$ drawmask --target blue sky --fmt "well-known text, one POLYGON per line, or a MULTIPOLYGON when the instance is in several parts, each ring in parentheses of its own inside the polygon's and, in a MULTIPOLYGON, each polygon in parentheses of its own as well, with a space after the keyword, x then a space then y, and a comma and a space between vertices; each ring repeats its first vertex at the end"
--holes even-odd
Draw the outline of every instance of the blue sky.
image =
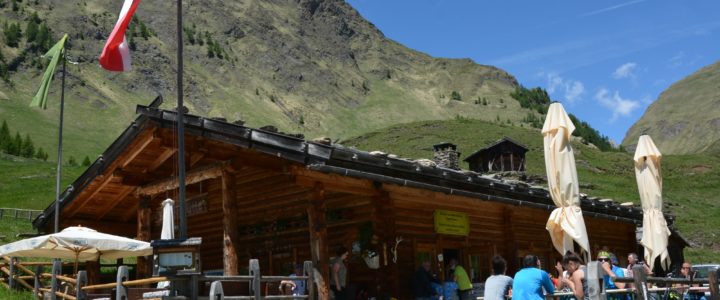
POLYGON ((619 143, 631 125, 639 119, 650 104, 673 83, 720 59, 720 0, 679 1, 655 0, 580 1, 560 0, 555 1, 479 0, 347 0, 364 17, 374 24, 388 37, 414 49, 439 57, 470 58, 478 63, 497 66, 516 76, 520 83, 528 87, 540 86, 548 90, 553 100, 561 101, 566 109, 619 143))

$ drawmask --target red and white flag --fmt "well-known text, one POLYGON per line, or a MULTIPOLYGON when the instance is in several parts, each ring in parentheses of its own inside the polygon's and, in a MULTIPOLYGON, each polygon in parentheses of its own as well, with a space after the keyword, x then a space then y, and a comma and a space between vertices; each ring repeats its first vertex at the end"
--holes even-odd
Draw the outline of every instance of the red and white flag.
POLYGON ((130 69, 130 60, 129 46, 125 34, 127 28, 137 7, 141 0, 125 0, 117 22, 104 47, 99 59, 100 64, 105 70, 122 72, 130 69))

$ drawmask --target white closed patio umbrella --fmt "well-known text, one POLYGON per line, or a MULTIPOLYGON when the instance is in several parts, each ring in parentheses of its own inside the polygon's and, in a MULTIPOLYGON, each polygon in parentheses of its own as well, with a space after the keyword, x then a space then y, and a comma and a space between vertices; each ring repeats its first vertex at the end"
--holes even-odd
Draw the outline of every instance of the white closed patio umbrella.
MULTIPOLYGON (((169 198, 162 202, 162 212, 163 210, 162 219, 162 223, 161 234, 160 239, 174 239, 174 201, 169 198)), ((157 284, 157 288, 165 288, 169 287, 170 283, 169 281, 162 281, 157 284)))
POLYGON ((96 261, 100 259, 115 259, 129 257, 152 255, 152 249, 150 243, 124 237, 102 233, 86 227, 77 226, 66 228, 59 232, 18 241, 0 246, 0 256, 37 257, 69 259, 75 259, 75 267, 77 271, 77 262, 96 261))
POLYGON ((670 258, 667 250, 668 238, 671 233, 667 226, 666 221, 662 212, 662 182, 660 161, 662 156, 649 135, 641 135, 634 156, 635 170, 640 198, 643 210, 643 232, 641 242, 645 249, 644 254, 644 258, 652 271, 656 258, 659 257, 663 268, 667 270, 670 263, 670 258))
POLYGON ((544 150, 549 192, 557 208, 552 212, 546 224, 546 228, 550 234, 554 248, 562 254, 573 250, 573 240, 588 254, 586 258, 591 257, 587 233, 580 205, 578 181, 573 149, 570 143, 570 136, 576 128, 560 103, 551 103, 542 131, 544 138, 544 150))
POLYGON ((161 233, 160 239, 174 239, 174 201, 168 198, 162 202, 162 207, 163 215, 161 233))

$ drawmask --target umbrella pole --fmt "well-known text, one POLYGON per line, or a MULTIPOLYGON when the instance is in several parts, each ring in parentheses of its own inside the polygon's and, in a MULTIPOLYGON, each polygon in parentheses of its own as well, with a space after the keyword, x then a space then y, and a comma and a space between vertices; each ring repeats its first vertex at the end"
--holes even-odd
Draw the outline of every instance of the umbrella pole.
POLYGON ((79 259, 79 251, 76 251, 75 253, 75 257, 74 270, 73 274, 77 274, 78 273, 79 259))
POLYGON ((61 183, 62 163, 62 145, 63 127, 64 105, 65 84, 66 70, 66 54, 63 50, 63 65, 62 74, 61 95, 60 106, 59 129, 58 140, 57 163, 56 186, 56 192, 54 228, 54 232, 57 233, 59 230, 60 202, 60 187, 61 183))

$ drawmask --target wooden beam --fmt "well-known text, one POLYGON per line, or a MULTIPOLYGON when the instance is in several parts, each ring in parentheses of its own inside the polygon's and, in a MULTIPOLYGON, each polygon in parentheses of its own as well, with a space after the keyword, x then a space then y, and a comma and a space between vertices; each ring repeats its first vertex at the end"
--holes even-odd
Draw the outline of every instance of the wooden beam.
MULTIPOLYGON (((150 197, 143 197, 139 202, 139 206, 137 212, 137 239, 143 241, 150 242, 152 234, 151 229, 151 216, 150 197)), ((138 257, 136 275, 137 278, 146 278, 151 276, 151 265, 152 263, 148 257, 138 257)))
POLYGON ((161 154, 152 162, 144 169, 142 173, 149 173, 155 170, 159 167, 164 163, 177 152, 177 148, 164 148, 164 150, 162 154, 161 154))
POLYGON ((100 232, 129 237, 134 237, 136 233, 136 224, 132 223, 121 222, 101 221, 97 221, 93 219, 69 218, 61 218, 61 228, 78 225, 91 228, 100 232))
POLYGON ((319 299, 328 299, 330 278, 329 275, 329 259, 327 241, 328 241, 327 232, 325 195, 325 191, 322 183, 316 183, 315 187, 309 200, 309 205, 307 209, 308 215, 308 228, 309 228, 311 252, 313 263, 322 275, 324 286, 318 287, 319 299))
POLYGON ((152 128, 152 129, 141 134, 141 135, 137 140, 139 141, 139 145, 132 147, 130 152, 125 156, 125 158, 120 165, 120 168, 125 168, 129 164, 152 142, 157 139, 156 128, 152 128))
POLYGON ((122 202, 129 194, 133 192, 136 188, 131 186, 127 186, 119 195, 114 201, 106 201, 109 203, 102 208, 101 208, 99 213, 97 215, 96 220, 99 220, 103 218, 122 202))
MULTIPOLYGON (((395 218, 395 211, 392 199, 387 191, 383 191, 381 187, 377 189, 378 195, 372 197, 373 206, 372 217, 374 228, 374 233, 375 231, 385 245, 386 249, 390 249, 396 237, 395 218)), ((380 272, 380 284, 387 284, 387 286, 380 286, 382 290, 390 289, 392 295, 399 295, 400 292, 398 264, 385 261, 381 261, 381 266, 384 270, 380 272)))
POLYGON ((324 190, 370 196, 378 194, 371 180, 354 178, 337 174, 328 174, 316 171, 309 170, 300 166, 291 166, 290 172, 295 178, 295 182, 296 184, 308 187, 313 187, 317 182, 322 183, 324 190))
MULTIPOLYGON (((114 179, 119 178, 118 173, 119 175, 120 170, 116 170, 110 173, 102 175, 98 177, 101 181, 97 187, 93 189, 89 196, 84 198, 83 202, 73 207, 71 207, 63 212, 64 217, 72 217, 76 212, 80 210, 86 205, 106 186, 114 179)), ((84 191, 88 191, 87 189, 84 191)))
POLYGON ((193 153, 189 156, 189 159, 188 166, 191 167, 195 166, 198 162, 206 156, 207 150, 203 149, 193 153))
POLYGON ((239 216, 237 208, 237 197, 235 183, 235 177, 231 172, 223 171, 221 179, 222 191, 223 225, 223 263, 224 267, 223 271, 225 276, 232 276, 239 275, 239 268, 237 251, 236 247, 240 245, 238 241, 239 239, 238 233, 237 216, 239 216))
MULTIPOLYGON (((186 185, 190 185, 202 181, 209 179, 217 178, 221 176, 226 163, 216 163, 210 165, 202 166, 188 171, 186 177, 186 185)), ((149 195, 153 195, 178 188, 179 183, 177 178, 167 178, 169 179, 160 180, 138 188, 136 192, 137 196, 149 195)))

